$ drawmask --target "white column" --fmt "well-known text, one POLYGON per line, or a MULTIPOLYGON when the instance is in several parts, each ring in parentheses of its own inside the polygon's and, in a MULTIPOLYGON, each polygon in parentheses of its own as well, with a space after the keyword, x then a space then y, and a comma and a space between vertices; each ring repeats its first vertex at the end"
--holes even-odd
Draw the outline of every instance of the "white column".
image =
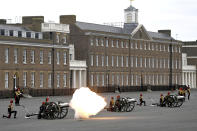
POLYGON ((76 89, 76 72, 77 71, 73 70, 73 85, 72 83, 74 89, 75 87, 76 89))
POLYGON ((87 82, 86 77, 87 79, 86 72, 87 74, 86 70, 82 71, 85 73, 82 74, 84 74, 83 78, 84 76, 84 85, 82 86, 86 87, 87 85, 86 86, 87 82))
POLYGON ((182 72, 182 85, 184 85, 184 72, 182 72))
POLYGON ((193 78, 194 73, 192 71, 191 76, 191 88, 195 87, 194 86, 194 76, 193 78))
POLYGON ((185 72, 185 85, 187 85, 187 80, 188 82, 187 76, 187 72, 185 72))
POLYGON ((83 87, 82 86, 81 81, 82 83, 81 78, 81 70, 79 70, 79 88, 83 87))
POLYGON ((191 77, 191 72, 189 72, 189 81, 188 85, 191 86, 191 78, 190 75, 191 77))

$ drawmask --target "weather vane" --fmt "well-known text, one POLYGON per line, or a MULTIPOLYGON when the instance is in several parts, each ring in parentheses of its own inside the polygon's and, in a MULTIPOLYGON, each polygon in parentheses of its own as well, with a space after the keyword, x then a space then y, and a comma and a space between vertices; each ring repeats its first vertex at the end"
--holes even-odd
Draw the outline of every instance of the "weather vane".
POLYGON ((132 1, 133 1, 135 0, 130 0, 130 4, 132 7, 132 1))

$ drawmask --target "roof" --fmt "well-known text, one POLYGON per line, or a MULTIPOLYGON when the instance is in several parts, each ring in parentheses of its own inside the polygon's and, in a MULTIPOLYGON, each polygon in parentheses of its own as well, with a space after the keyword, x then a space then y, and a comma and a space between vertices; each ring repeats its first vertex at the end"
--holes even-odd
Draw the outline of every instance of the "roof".
POLYGON ((127 11, 135 11, 139 9, 137 9, 131 5, 132 6, 130 6, 126 9, 124 10, 127 11))
POLYGON ((76 24, 80 29, 85 30, 96 31, 107 32, 112 33, 125 34, 129 34, 127 33, 126 33, 124 29, 119 27, 110 26, 106 25, 96 24, 91 23, 79 22, 77 20, 76 24))
MULTIPOLYGON (((135 24, 126 24, 125 23, 124 28, 117 27, 105 25, 97 24, 82 22, 78 22, 77 20, 76 24, 80 29, 90 31, 95 31, 106 32, 120 34, 124 34, 129 35, 135 31, 138 26, 135 24)), ((155 32, 147 31, 148 35, 153 38, 162 39, 170 40, 173 39, 173 38, 167 35, 167 34, 155 32)))
POLYGON ((16 26, 10 25, 0 24, 0 29, 10 30, 19 31, 31 31, 26 28, 21 26, 16 26))
POLYGON ((155 32, 147 31, 149 35, 153 38, 164 39, 170 40, 173 39, 173 38, 167 35, 167 34, 155 32))

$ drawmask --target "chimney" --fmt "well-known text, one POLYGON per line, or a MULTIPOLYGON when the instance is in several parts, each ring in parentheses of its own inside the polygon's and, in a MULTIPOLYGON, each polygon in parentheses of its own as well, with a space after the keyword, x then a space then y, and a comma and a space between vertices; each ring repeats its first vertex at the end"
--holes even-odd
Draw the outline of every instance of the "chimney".
POLYGON ((61 15, 60 18, 60 24, 75 24, 76 22, 76 15, 61 15))
POLYGON ((0 19, 0 24, 6 24, 6 19, 0 19))
POLYGON ((23 17, 22 18, 22 24, 26 26, 32 30, 35 31, 40 32, 41 30, 41 24, 44 23, 44 16, 25 16, 23 17))
POLYGON ((167 35, 171 37, 171 30, 158 30, 158 33, 162 33, 167 35))

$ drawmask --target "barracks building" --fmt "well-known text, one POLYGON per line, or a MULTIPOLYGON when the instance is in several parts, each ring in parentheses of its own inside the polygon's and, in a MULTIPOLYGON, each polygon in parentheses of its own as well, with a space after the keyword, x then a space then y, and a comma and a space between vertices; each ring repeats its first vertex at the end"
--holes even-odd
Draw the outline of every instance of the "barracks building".
POLYGON ((138 9, 130 5, 124 12, 125 19, 123 27, 117 27, 76 21, 76 15, 64 15, 60 16, 60 23, 44 23, 44 16, 29 16, 23 17, 22 24, 7 24, 5 19, 0 19, 0 96, 9 97, 14 89, 19 87, 23 89, 34 96, 49 95, 62 95, 71 94, 76 87, 87 86, 93 89, 110 91, 106 89, 113 89, 116 87, 129 90, 133 89, 137 90, 144 86, 151 86, 153 90, 162 87, 168 87, 174 85, 178 85, 182 84, 182 41, 177 41, 171 37, 171 30, 160 30, 156 32, 147 31, 143 25, 138 23, 138 9))

